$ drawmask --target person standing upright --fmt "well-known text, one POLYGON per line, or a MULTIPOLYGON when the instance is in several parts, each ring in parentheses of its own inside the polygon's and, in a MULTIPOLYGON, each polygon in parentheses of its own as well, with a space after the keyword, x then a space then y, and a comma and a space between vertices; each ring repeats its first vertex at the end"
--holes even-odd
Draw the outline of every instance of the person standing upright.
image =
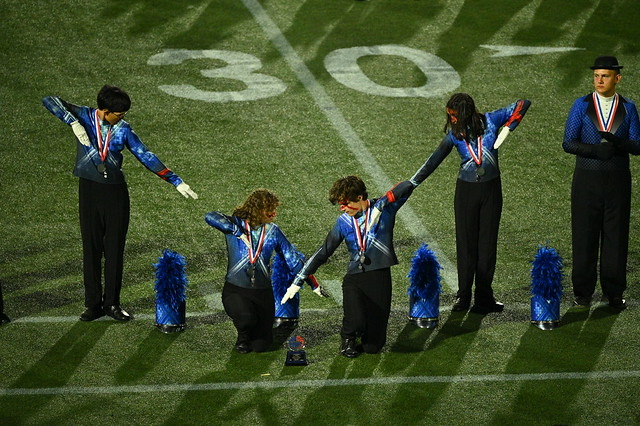
POLYGON ((166 167, 153 152, 149 151, 124 118, 131 106, 131 100, 127 93, 118 87, 104 85, 97 95, 97 109, 85 106, 74 105, 56 96, 43 97, 43 106, 60 120, 71 127, 76 137, 76 161, 73 173, 79 178, 79 216, 83 248, 83 268, 85 295, 85 309, 80 317, 80 321, 91 321, 106 315, 118 321, 127 321, 132 318, 120 305, 120 295, 122 284, 125 241, 129 223, 130 205, 128 188, 121 168, 123 160, 122 151, 126 148, 148 169, 164 180, 174 185, 185 198, 197 198, 197 196, 181 178, 166 167), (102 261, 104 257, 104 288, 102 284, 102 261))
POLYGON ((616 87, 622 78, 617 58, 613 56, 601 56, 596 58, 592 70, 595 91, 574 101, 567 118, 562 146, 565 152, 577 156, 571 190, 572 252, 572 282, 576 305, 585 307, 589 306, 595 290, 599 267, 600 282, 604 296, 612 308, 623 309, 627 306, 623 296, 627 286, 626 272, 628 249, 631 196, 631 177, 629 165, 629 154, 640 155, 640 124, 635 103, 617 94, 616 87))
POLYGON ((457 93, 452 95, 446 105, 445 135, 436 149, 410 180, 416 185, 429 177, 455 147, 461 159, 455 186, 454 207, 458 280, 458 289, 452 311, 461 312, 469 310, 482 315, 504 310, 503 304, 495 300, 492 285, 496 266, 498 234, 503 204, 501 176, 498 158, 498 148, 510 133, 519 125, 531 104, 529 100, 521 99, 502 108, 482 114, 476 108, 474 99, 468 93, 457 93))

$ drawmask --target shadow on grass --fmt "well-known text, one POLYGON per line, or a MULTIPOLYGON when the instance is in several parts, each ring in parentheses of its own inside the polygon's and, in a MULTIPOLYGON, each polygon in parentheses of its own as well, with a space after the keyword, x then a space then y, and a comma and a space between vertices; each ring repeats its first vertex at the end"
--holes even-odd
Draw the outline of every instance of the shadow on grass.
MULTIPOLYGON (((371 417, 370 402, 364 394, 372 386, 350 386, 331 389, 331 383, 327 384, 308 394, 304 405, 298 417, 289 419, 288 424, 327 424, 328 418, 326 413, 341 413, 338 421, 337 415, 331 416, 339 424, 356 424, 379 423, 379 419, 371 417)), ((356 358, 350 359, 339 355, 335 357, 329 369, 326 380, 352 378, 368 378, 373 376, 381 361, 382 357, 378 354, 368 354, 364 353, 356 358)))
POLYGON ((244 417, 247 413, 257 411, 262 418, 262 423, 277 418, 270 397, 272 390, 252 387, 248 390, 243 388, 242 383, 246 381, 258 382, 265 369, 265 365, 270 365, 283 355, 281 351, 275 351, 260 353, 239 354, 229 347, 229 358, 226 363, 225 368, 205 375, 193 383, 194 389, 185 393, 180 404, 171 416, 164 421, 164 425, 189 424, 219 424, 223 420, 230 421, 244 417), (214 385, 220 383, 221 389, 201 390, 197 388, 198 384, 214 385), (194 410, 194 407, 208 407, 208 410, 194 410), (250 396, 240 395, 244 392, 249 392, 250 396))
MULTIPOLYGON (((476 337, 484 316, 471 313, 459 312, 451 312, 444 323, 433 331, 425 330, 413 331, 407 331, 415 336, 406 342, 397 341, 393 346, 392 350, 417 351, 423 348, 422 352, 409 354, 405 361, 410 362, 409 366, 405 365, 393 365, 386 363, 383 367, 385 371, 393 371, 396 375, 401 374, 406 377, 419 376, 434 374, 445 376, 455 376, 459 371, 466 353, 469 349, 476 337)), ((417 424, 424 421, 426 412, 435 405, 441 396, 445 394, 450 384, 446 383, 435 383, 400 386, 393 397, 392 407, 405 407, 406 401, 413 400, 420 401, 420 410, 410 410, 400 413, 391 413, 392 416, 401 416, 404 424, 417 424)), ((398 338, 402 338, 406 328, 398 338)))
POLYGON ((149 372, 158 366, 163 355, 178 338, 181 333, 165 334, 156 329, 152 329, 138 347, 137 351, 128 358, 120 367, 116 372, 114 379, 117 384, 124 384, 135 383, 149 372))
MULTIPOLYGON (((506 374, 588 372, 593 371, 601 355, 602 350, 618 315, 614 310, 607 306, 601 306, 590 311, 586 309, 572 308, 563 316, 560 328, 549 331, 543 331, 531 326, 522 337, 518 348, 509 361, 505 369, 506 374)), ((572 413, 572 405, 587 383, 587 379, 572 379, 571 386, 555 386, 551 380, 545 383, 538 381, 526 381, 521 383, 519 393, 515 395, 511 405, 495 415, 492 424, 504 424, 514 420, 514 413, 518 413, 518 420, 522 422, 538 422, 539 411, 531 407, 540 407, 552 400, 553 411, 559 413, 556 422, 571 424, 580 418, 578 413, 572 413)))
MULTIPOLYGON (((88 324, 79 322, 73 325, 69 331, 64 335, 33 365, 19 377, 10 388, 17 389, 59 388, 64 387, 96 344, 103 336, 112 323, 99 321, 88 324)), ((4 424, 21 424, 31 417, 38 415, 41 409, 45 409, 50 401, 58 396, 53 393, 45 395, 37 396, 31 395, 17 396, 3 399, 1 416, 4 424)))

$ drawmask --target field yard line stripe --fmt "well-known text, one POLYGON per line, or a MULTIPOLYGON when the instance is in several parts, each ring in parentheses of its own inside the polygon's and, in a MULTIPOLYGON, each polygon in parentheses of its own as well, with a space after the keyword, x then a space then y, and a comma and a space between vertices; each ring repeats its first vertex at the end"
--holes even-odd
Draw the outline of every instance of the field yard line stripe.
POLYGON ((295 388, 317 388, 341 386, 424 384, 439 383, 476 383, 499 382, 549 381, 560 380, 598 380, 640 378, 640 371, 636 370, 627 371, 620 370, 614 371, 543 373, 472 375, 438 376, 381 377, 305 380, 280 380, 256 382, 232 382, 158 385, 126 385, 120 386, 82 387, 72 386, 41 388, 0 388, 0 396, 58 395, 69 394, 104 394, 170 392, 215 391, 225 390, 295 388))
MULTIPOLYGON (((326 92, 288 41, 257 0, 242 0, 244 4, 253 15, 256 21, 281 54, 299 80, 307 90, 346 144, 365 171, 373 180, 379 191, 387 191, 393 184, 374 157, 326 92)), ((426 241, 437 254, 442 267, 443 278, 446 285, 452 290, 457 290, 457 272, 454 266, 431 237, 411 207, 407 205, 400 210, 399 215, 406 227, 414 237, 426 241)))

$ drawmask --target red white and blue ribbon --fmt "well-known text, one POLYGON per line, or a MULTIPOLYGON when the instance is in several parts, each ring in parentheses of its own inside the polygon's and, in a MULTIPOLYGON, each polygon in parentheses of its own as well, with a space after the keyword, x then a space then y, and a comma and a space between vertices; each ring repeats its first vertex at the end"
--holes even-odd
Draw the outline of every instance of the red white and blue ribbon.
POLYGON ((598 96, 595 92, 592 95, 597 117, 600 130, 607 132, 611 131, 619 103, 618 98, 618 94, 616 93, 613 100, 609 112, 608 117, 605 121, 600 100, 598 96))
POLYGON ((356 232, 356 236, 359 249, 361 254, 365 252, 366 248, 367 238, 369 225, 370 207, 370 202, 371 201, 367 200, 367 204, 365 216, 364 221, 364 228, 361 232, 360 224, 359 226, 358 221, 355 217, 352 217, 354 227, 356 232))
POLYGON ((259 238, 258 245, 254 253, 253 245, 252 232, 250 226, 246 220, 245 222, 245 227, 249 241, 248 248, 249 261, 252 266, 256 262, 260 255, 264 244, 266 232, 265 233, 266 225, 264 224, 262 225, 261 232, 259 238))
POLYGON ((101 128, 100 120, 98 115, 98 111, 96 109, 95 114, 96 131, 98 142, 98 150, 100 154, 101 160, 104 162, 107 156, 111 137, 111 125, 107 132, 106 141, 103 142, 103 138, 101 128))
POLYGON ((477 165, 480 166, 482 162, 483 151, 482 146, 482 136, 479 136, 477 140, 478 144, 478 155, 475 154, 472 147, 466 139, 465 138, 465 143, 468 150, 472 158, 477 165))

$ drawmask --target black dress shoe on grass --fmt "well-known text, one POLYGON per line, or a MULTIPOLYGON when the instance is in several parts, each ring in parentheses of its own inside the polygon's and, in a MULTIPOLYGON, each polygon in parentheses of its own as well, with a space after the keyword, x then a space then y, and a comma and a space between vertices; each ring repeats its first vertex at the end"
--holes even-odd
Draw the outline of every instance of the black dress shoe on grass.
POLYGON ((504 306, 502 303, 498 302, 494 302, 494 304, 490 305, 479 305, 475 304, 472 308, 471 306, 471 312, 479 314, 484 315, 495 312, 501 312, 504 310, 504 306))
POLYGON ((458 297, 452 307, 452 311, 455 312, 460 312, 469 310, 470 304, 470 300, 468 299, 458 297))
POLYGON ((590 297, 586 297, 576 296, 574 300, 574 306, 582 308, 586 308, 590 307, 591 303, 591 299, 590 297))
POLYGON ((626 308, 626 300, 621 297, 610 297, 609 300, 609 306, 615 309, 622 310, 626 308))
POLYGON ((240 343, 236 343, 235 348, 236 351, 241 354, 246 354, 250 352, 251 352, 251 348, 249 344, 245 342, 238 342, 240 343))
POLYGON ((346 338, 348 339, 343 339, 341 349, 341 354, 348 358, 353 358, 357 357, 360 353, 357 348, 356 340, 351 338, 346 338))
POLYGON ((105 314, 110 317, 118 321, 128 321, 132 319, 132 316, 130 315, 119 306, 117 305, 112 305, 114 306, 110 306, 105 309, 105 314))
POLYGON ((101 317, 105 314, 103 310, 102 309, 86 308, 84 312, 80 315, 80 320, 85 322, 92 321, 101 317))
POLYGON ((10 322, 11 322, 10 318, 3 312, 1 313, 0 314, 0 325, 9 323, 10 322))

